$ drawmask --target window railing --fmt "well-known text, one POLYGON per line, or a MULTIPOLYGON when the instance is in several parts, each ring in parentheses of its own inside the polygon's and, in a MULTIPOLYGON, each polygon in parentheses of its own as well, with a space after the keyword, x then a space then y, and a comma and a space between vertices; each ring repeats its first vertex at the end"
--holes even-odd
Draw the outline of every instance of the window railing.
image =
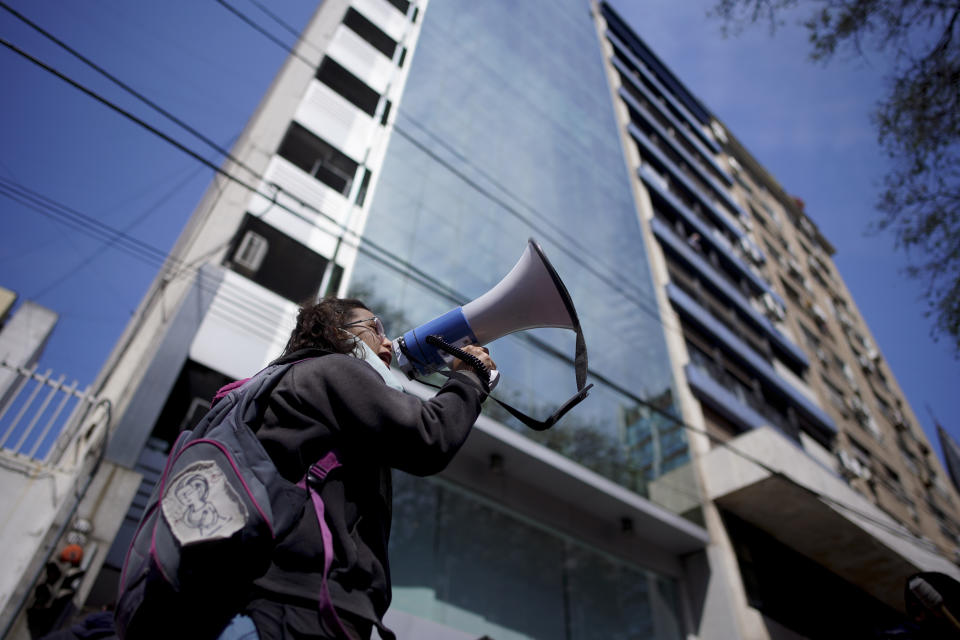
POLYGON ((787 417, 779 412, 766 401, 761 394, 746 385, 719 364, 708 357, 697 349, 690 349, 690 355, 691 365, 699 369, 734 396, 738 401, 766 420, 778 430, 796 440, 796 428, 791 425, 787 417))
POLYGON ((54 465, 59 464, 68 448, 76 439, 82 422, 96 402, 89 389, 79 390, 77 380, 67 384, 65 376, 54 377, 51 370, 39 374, 36 366, 28 368, 18 367, 0 360, 0 373, 6 389, 0 389, 0 449, 3 455, 54 465))

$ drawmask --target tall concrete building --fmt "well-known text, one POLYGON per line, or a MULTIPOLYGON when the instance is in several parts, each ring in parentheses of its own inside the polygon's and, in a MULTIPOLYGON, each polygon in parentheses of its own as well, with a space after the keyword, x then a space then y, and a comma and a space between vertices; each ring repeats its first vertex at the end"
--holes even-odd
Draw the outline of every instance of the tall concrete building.
MULTIPOLYGON (((93 604, 110 600, 127 542, 168 447, 180 429, 195 424, 222 383, 250 375, 280 353, 302 300, 331 293, 364 297, 394 336, 483 293, 511 269, 530 235, 540 241, 576 302, 590 352, 591 397, 550 431, 536 434, 489 405, 458 459, 436 479, 394 474, 393 603, 387 622, 404 638, 822 638, 894 625, 901 619, 903 578, 918 570, 957 572, 958 500, 831 260, 832 248, 803 210, 607 4, 572 0, 487 1, 326 0, 307 27, 297 54, 286 62, 223 168, 243 184, 219 177, 210 187, 104 369, 97 391, 113 402, 116 419, 105 467, 139 470, 144 479, 115 540, 104 546, 80 595, 93 604)), ((503 376, 497 394, 540 416, 574 393, 573 335, 559 329, 509 335, 491 347, 503 376)))

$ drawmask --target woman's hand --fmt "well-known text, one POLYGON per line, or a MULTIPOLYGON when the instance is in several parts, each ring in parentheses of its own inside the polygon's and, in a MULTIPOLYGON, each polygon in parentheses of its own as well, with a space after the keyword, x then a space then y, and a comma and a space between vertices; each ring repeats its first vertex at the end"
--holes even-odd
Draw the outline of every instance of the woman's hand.
MULTIPOLYGON (((492 371, 497 369, 496 365, 491 358, 487 348, 474 345, 462 346, 462 350, 476 357, 486 366, 488 370, 492 371)), ((472 370, 471 366, 466 362, 458 358, 454 358, 454 362, 451 366, 452 370, 456 371, 463 370, 472 370)))

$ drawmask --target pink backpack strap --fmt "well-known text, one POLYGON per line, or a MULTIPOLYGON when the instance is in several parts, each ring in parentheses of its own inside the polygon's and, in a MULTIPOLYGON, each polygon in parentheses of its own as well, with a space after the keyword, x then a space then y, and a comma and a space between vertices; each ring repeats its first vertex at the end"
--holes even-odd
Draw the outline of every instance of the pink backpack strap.
POLYGON ((331 451, 310 467, 303 479, 298 483, 299 487, 307 489, 310 495, 321 532, 324 566, 319 597, 319 612, 324 623, 340 638, 349 640, 350 636, 343 626, 333 605, 328 586, 328 577, 333 558, 333 536, 325 520, 325 507, 320 495, 319 490, 329 473, 338 467, 342 466, 335 451, 331 451))
POLYGON ((235 381, 221 387, 217 392, 211 402, 211 407, 217 403, 221 399, 227 395, 233 390, 240 387, 251 379, 249 377, 244 379, 235 381))
MULTIPOLYGON (((211 401, 211 407, 217 403, 221 399, 227 395, 232 391, 242 386, 252 378, 245 378, 243 379, 228 383, 219 389, 211 401)), ((312 359, 313 358, 304 358, 290 363, 290 366, 312 359)))

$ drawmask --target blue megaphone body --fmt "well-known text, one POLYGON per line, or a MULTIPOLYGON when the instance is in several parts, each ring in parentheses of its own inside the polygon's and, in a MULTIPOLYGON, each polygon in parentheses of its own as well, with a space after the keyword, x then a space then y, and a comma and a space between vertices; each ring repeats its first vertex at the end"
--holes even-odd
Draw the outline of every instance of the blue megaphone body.
POLYGON ((484 345, 510 333, 528 329, 545 327, 564 328, 579 332, 579 321, 571 299, 563 283, 538 244, 531 238, 522 256, 512 270, 493 288, 478 298, 407 332, 395 339, 393 345, 399 368, 410 378, 431 373, 449 365, 453 357, 427 343, 427 336, 438 336, 445 342, 457 348, 471 344, 484 345))

